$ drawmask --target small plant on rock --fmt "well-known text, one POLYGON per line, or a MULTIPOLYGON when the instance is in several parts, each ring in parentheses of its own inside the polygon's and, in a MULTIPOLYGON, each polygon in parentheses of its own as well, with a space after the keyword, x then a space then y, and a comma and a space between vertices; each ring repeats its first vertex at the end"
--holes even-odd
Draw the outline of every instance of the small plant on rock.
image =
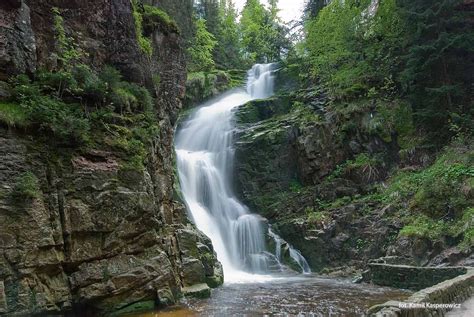
POLYGON ((20 175, 17 179, 14 187, 12 193, 13 197, 18 200, 23 199, 36 199, 40 197, 40 188, 38 179, 33 173, 28 171, 20 175))

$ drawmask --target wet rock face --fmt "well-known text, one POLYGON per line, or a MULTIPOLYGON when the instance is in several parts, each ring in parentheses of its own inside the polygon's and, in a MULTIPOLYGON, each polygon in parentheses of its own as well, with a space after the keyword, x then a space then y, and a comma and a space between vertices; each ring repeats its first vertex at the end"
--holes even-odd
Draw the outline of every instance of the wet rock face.
POLYGON ((10 0, 0 2, 0 80, 5 80, 11 75, 22 73, 32 73, 36 68, 36 51, 35 39, 30 18, 30 8, 20 0, 10 0))
POLYGON ((60 158, 59 161, 45 158, 49 150, 2 129, 0 133, 0 220, 1 226, 0 243, 0 280, 4 285, 4 311, 10 313, 57 312, 80 308, 79 312, 87 307, 93 311, 113 311, 139 301, 152 300, 159 304, 170 304, 176 300, 182 287, 207 282, 213 287, 222 283, 222 271, 208 239, 183 220, 184 208, 171 200, 171 189, 156 190, 164 184, 155 182, 149 172, 153 167, 142 173, 125 173, 118 169, 113 153, 95 153, 94 162, 87 157, 60 158), (41 184, 37 196, 19 199, 15 196, 16 184, 26 171, 33 171, 41 184))
POLYGON ((194 13, 193 8, 193 0, 146 0, 142 2, 152 5, 156 6, 160 8, 169 14, 177 23, 181 32, 182 37, 187 41, 192 38, 194 30, 192 17, 194 13))
POLYGON ((342 142, 336 132, 336 128, 331 120, 325 120, 322 113, 317 117, 324 100, 319 97, 306 103, 305 107, 314 107, 314 112, 302 111, 294 108, 294 100, 284 96, 251 102, 238 109, 236 114, 239 131, 236 142, 235 182, 242 199, 255 211, 268 218, 274 229, 287 241, 303 253, 313 270, 318 271, 329 266, 358 265, 369 259, 383 256, 387 251, 389 240, 395 237, 400 227, 385 216, 392 211, 388 208, 371 206, 371 213, 367 213, 365 204, 351 204, 343 199, 363 193, 374 180, 366 179, 357 173, 323 182, 334 170, 340 164, 362 152, 377 153, 391 152, 390 146, 379 139, 363 135, 354 135, 347 142, 342 142), (327 214, 320 214, 318 219, 308 222, 308 215, 318 210, 317 201, 333 202, 338 200, 342 201, 339 207, 332 208, 327 214))
POLYGON ((161 128, 149 148, 144 172, 121 170, 117 153, 94 150, 78 153, 74 149, 51 148, 34 137, 0 127, 0 313, 14 313, 25 314, 75 311, 80 314, 132 309, 142 302, 154 305, 165 305, 173 303, 181 293, 182 287, 205 283, 213 287, 222 283, 222 270, 213 250, 211 242, 188 222, 184 206, 173 200, 173 126, 184 95, 185 70, 183 49, 180 36, 175 33, 163 32, 159 27, 151 34, 154 49, 152 58, 144 57, 137 45, 130 0, 70 1, 30 0, 15 6, 16 1, 1 2, 0 11, 0 38, 7 38, 10 42, 0 41, 0 76, 8 77, 14 74, 32 71, 37 67, 55 68, 55 62, 51 7, 56 5, 61 10, 67 34, 74 36, 82 49, 90 55, 83 61, 97 68, 110 64, 120 69, 126 79, 144 84, 156 93, 157 120, 161 128), (18 184, 26 174, 33 174, 38 184, 24 194, 18 184), (159 86, 152 85, 152 76, 160 74, 159 86), (16 24, 21 18, 25 17, 22 30, 16 24))
POLYGON ((94 1, 84 0, 70 1, 35 0, 25 2, 31 9, 31 16, 32 28, 35 35, 37 46, 36 53, 39 66, 51 69, 57 65, 57 59, 52 50, 55 46, 52 7, 58 7, 64 19, 64 26, 68 36, 72 36, 86 53, 85 62, 98 68, 105 64, 109 64, 119 68, 127 79, 142 83, 146 81, 146 71, 148 67, 136 41, 134 23, 129 0, 102 0, 94 1))

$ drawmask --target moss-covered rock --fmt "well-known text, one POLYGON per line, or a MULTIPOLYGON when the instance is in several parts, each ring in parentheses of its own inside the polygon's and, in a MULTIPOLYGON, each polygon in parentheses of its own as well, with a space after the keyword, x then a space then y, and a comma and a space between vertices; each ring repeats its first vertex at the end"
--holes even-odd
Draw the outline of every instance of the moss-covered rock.
POLYGON ((190 107, 198 104, 227 90, 237 87, 242 86, 244 81, 244 77, 241 72, 235 70, 229 72, 220 70, 216 70, 211 72, 203 72, 189 73, 187 78, 186 87, 186 94, 184 102, 185 107, 190 107))
POLYGON ((437 265, 443 263, 453 264, 471 263, 468 256, 472 239, 470 217, 472 165, 472 142, 468 140, 453 143, 444 154, 438 153, 438 161, 429 160, 429 150, 413 149, 411 157, 406 159, 400 155, 404 151, 405 138, 414 132, 409 126, 396 121, 402 118, 411 121, 399 112, 405 113, 403 104, 380 101, 371 104, 361 100, 337 106, 325 100, 324 94, 316 89, 250 102, 238 108, 236 115, 239 130, 236 145, 235 182, 242 199, 255 211, 268 218, 275 231, 303 254, 315 272, 330 267, 355 266, 361 268, 370 259, 388 255, 407 255, 406 263, 437 265), (446 184, 456 189, 447 191, 446 184))

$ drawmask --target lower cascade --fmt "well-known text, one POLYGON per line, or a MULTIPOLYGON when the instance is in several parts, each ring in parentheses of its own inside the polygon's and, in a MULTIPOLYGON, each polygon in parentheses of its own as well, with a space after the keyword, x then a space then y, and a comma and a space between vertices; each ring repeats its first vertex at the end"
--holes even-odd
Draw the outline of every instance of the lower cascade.
POLYGON ((264 218, 252 213, 236 196, 232 187, 232 180, 234 153, 233 144, 234 126, 233 117, 235 108, 254 99, 268 98, 273 95, 275 64, 256 64, 248 71, 247 90, 237 89, 213 100, 196 111, 178 130, 176 138, 176 150, 181 188, 190 216, 199 229, 205 233, 212 241, 219 260, 223 264, 225 281, 238 281, 250 277, 255 278, 254 274, 267 274, 272 272, 286 270, 282 263, 282 250, 284 245, 289 256, 302 272, 310 273, 309 266, 300 252, 292 248, 270 229, 264 218), (272 239, 275 246, 274 250, 267 250, 267 239, 272 239))

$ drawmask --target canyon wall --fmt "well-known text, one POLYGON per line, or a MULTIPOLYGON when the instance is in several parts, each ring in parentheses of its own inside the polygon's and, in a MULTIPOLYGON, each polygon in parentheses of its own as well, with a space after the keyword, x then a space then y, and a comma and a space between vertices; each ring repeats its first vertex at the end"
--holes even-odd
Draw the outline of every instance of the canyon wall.
MULTIPOLYGON (((182 40, 180 34, 165 25, 159 25, 150 35, 153 47, 153 56, 146 56, 137 43, 132 4, 129 0, 71 1, 40 0, 36 1, 3 1, 0 5, 0 79, 3 86, 8 79, 17 74, 33 75, 39 69, 55 69, 57 61, 54 51, 55 46, 52 8, 57 7, 63 17, 65 30, 85 53, 82 62, 97 70, 110 65, 120 70, 125 80, 146 86, 153 94, 156 118, 159 128, 148 146, 143 171, 122 169, 124 153, 95 146, 79 148, 63 146, 45 138, 41 131, 31 131, 4 126, 0 126, 0 314, 66 313, 78 315, 104 313, 138 307, 144 302, 152 306, 170 304, 179 298, 183 287, 206 282, 213 287, 222 283, 222 271, 209 240, 189 223, 184 206, 176 200, 173 188, 174 153, 173 148, 174 126, 184 93, 186 74, 182 40), (38 191, 28 197, 18 195, 19 187, 29 174, 38 180, 38 191), (160 81, 152 80, 158 74, 160 81)), ((97 145, 105 135, 92 129, 91 133, 97 145)))

